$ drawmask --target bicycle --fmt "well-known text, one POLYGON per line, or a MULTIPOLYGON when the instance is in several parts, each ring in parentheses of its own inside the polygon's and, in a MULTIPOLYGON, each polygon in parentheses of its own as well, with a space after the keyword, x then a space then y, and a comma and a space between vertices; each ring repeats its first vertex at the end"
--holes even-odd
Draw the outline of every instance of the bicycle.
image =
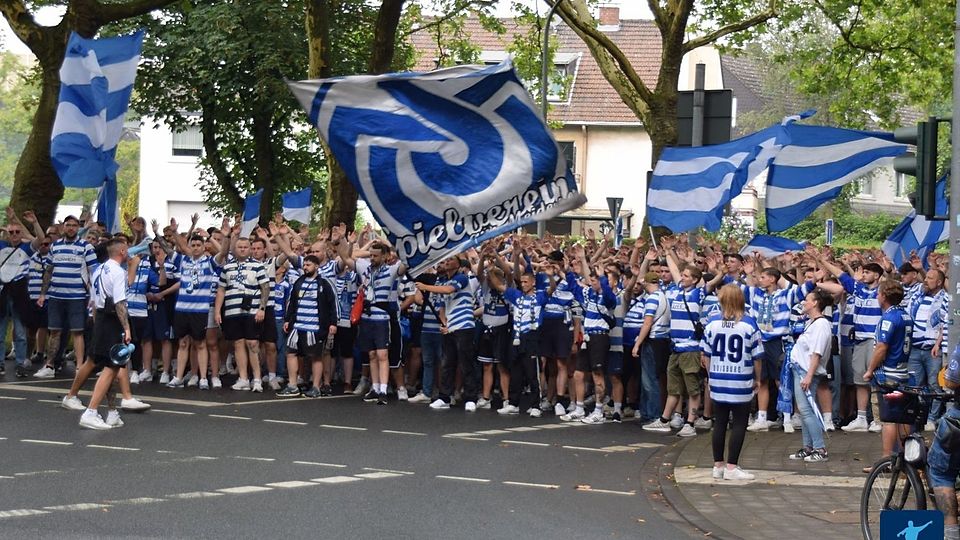
POLYGON ((926 472, 926 456, 929 449, 920 433, 926 422, 932 402, 939 400, 945 404, 955 399, 954 393, 930 392, 928 388, 901 386, 892 389, 884 388, 876 392, 878 399, 887 399, 888 413, 880 421, 898 423, 899 449, 896 454, 883 458, 874 464, 867 478, 861 495, 860 510, 861 531, 865 540, 879 539, 880 512, 884 510, 926 510, 929 500, 933 508, 938 509, 931 489, 925 484, 926 472), (905 431, 902 424, 912 425, 914 429, 905 431))

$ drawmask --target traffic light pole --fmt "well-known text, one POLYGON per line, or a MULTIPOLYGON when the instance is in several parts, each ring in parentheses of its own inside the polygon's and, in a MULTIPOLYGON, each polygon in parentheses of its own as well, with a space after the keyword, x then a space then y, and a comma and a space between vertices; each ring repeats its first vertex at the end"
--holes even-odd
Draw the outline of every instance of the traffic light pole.
MULTIPOLYGON (((950 209, 949 213, 950 227, 949 243, 950 247, 949 281, 950 307, 950 325, 948 338, 949 344, 948 354, 952 355, 953 350, 960 341, 960 177, 960 130, 954 122, 951 126, 951 167, 950 190, 950 209)), ((960 2, 956 2, 954 41, 953 105, 954 119, 960 108, 960 2)))

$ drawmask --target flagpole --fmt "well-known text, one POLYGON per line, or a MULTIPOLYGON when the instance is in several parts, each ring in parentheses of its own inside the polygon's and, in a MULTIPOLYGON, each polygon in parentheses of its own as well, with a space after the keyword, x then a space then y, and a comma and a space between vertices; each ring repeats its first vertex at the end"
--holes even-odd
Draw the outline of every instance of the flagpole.
MULTIPOLYGON (((548 117, 548 94, 547 90, 548 82, 548 66, 550 27, 551 20, 558 7, 563 0, 554 0, 553 4, 548 11, 544 21, 543 40, 541 55, 540 99, 541 111, 543 120, 549 131, 548 117)), ((546 231, 546 221, 541 220, 537 222, 537 232, 538 238, 543 239, 546 231)))
MULTIPOLYGON (((948 343, 947 355, 951 355, 959 340, 960 334, 960 281, 960 181, 953 176, 950 180, 950 210, 948 214, 950 230, 949 239, 950 250, 949 273, 949 288, 950 303, 948 343)), ((957 1, 955 11, 954 43, 953 102, 954 115, 960 108, 960 2, 957 1)), ((952 141, 951 170, 955 172, 960 171, 960 130, 954 126, 951 130, 952 141)))

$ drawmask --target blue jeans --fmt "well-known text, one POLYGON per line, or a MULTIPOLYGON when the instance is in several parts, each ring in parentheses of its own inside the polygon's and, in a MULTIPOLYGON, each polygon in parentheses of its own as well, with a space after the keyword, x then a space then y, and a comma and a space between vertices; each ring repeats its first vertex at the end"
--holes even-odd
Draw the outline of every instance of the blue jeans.
POLYGON ((8 297, 0 315, 0 354, 6 354, 6 348, 5 340, 9 323, 12 318, 14 327, 13 337, 15 357, 17 366, 23 366, 27 357, 27 332, 26 328, 23 324, 20 317, 14 309, 12 298, 8 297))
POLYGON ((443 342, 442 335, 438 333, 421 332, 421 354, 423 370, 422 383, 422 391, 427 397, 432 397, 434 383, 435 367, 441 364, 443 356, 443 342))
MULTIPOLYGON (((804 447, 816 449, 825 448, 824 437, 824 429, 822 423, 817 417, 800 385, 807 372, 798 366, 794 366, 793 372, 794 378, 794 393, 795 401, 803 426, 802 434, 804 447)), ((814 376, 809 387, 810 394, 815 398, 821 377, 814 376)))
POLYGON ((640 409, 641 419, 652 419, 659 418, 661 413, 660 404, 661 399, 659 382, 656 369, 656 361, 653 347, 649 341, 645 341, 641 346, 640 351, 641 379, 641 388, 640 409))
POLYGON ((277 341, 276 345, 277 351, 277 376, 285 379, 287 378, 286 355, 286 337, 287 337, 283 331, 283 320, 278 320, 275 320, 277 331, 277 341))
MULTIPOLYGON (((933 391, 939 391, 939 387, 937 379, 942 363, 940 358, 935 358, 931 357, 931 351, 922 349, 918 347, 911 349, 908 361, 908 371, 915 373, 917 384, 929 386, 933 391)), ((941 416, 942 401, 936 400, 932 403, 929 418, 932 420, 941 416)))
POLYGON ((841 373, 842 369, 841 364, 841 360, 839 355, 834 355, 830 358, 834 366, 834 377, 830 384, 832 395, 832 412, 835 417, 839 417, 841 408, 840 401, 842 385, 846 382, 841 380, 841 373))
MULTIPOLYGON (((952 454, 946 452, 943 448, 940 441, 946 435, 948 428, 944 419, 938 427, 934 440, 927 457, 929 482, 933 488, 953 488, 960 472, 960 453, 956 452, 952 454)), ((951 406, 945 413, 944 417, 960 418, 960 409, 951 406)))

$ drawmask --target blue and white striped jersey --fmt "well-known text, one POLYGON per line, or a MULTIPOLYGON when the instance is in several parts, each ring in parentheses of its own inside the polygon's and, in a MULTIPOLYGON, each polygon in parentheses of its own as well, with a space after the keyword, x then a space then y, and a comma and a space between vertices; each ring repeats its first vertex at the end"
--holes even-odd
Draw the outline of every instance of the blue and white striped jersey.
POLYGON ((911 337, 911 346, 929 350, 934 346, 942 328, 947 319, 949 304, 949 298, 945 291, 942 289, 933 295, 921 293, 912 298, 907 311, 913 320, 913 329, 911 337))
POLYGON ((21 242, 15 247, 9 242, 0 240, 0 280, 4 283, 9 283, 20 280, 28 276, 31 257, 34 251, 29 242, 21 242))
POLYGON ((583 306, 583 329, 586 334, 602 333, 609 332, 611 328, 611 322, 615 322, 613 312, 617 304, 617 298, 610 286, 606 276, 599 277, 600 291, 595 291, 592 287, 586 286, 573 290, 575 298, 583 306))
POLYGON ((283 322, 289 294, 291 287, 290 283, 285 280, 275 282, 273 290, 273 297, 275 301, 274 310, 275 320, 279 322, 283 322))
POLYGON ((624 340, 623 331, 623 326, 627 308, 626 304, 625 291, 615 293, 617 301, 616 305, 613 311, 614 321, 614 326, 609 330, 610 342, 610 351, 622 353, 624 340))
POLYGON ((219 283, 219 288, 224 290, 224 299, 223 303, 224 317, 229 318, 255 315, 259 308, 260 303, 261 287, 265 285, 269 286, 269 282, 263 262, 248 258, 242 261, 236 259, 225 264, 220 272, 219 283))
POLYGON ((31 300, 38 300, 42 288, 43 275, 46 269, 52 264, 50 255, 41 255, 38 250, 30 257, 28 276, 28 293, 31 300))
POLYGON ((904 293, 904 297, 900 304, 900 308, 908 309, 912 300, 915 296, 923 294, 925 288, 923 282, 918 280, 909 286, 903 285, 904 293))
POLYGON ((509 303, 513 313, 513 333, 516 338, 528 333, 537 331, 542 323, 543 307, 547 301, 547 296, 543 290, 534 290, 532 294, 524 295, 520 290, 513 288, 507 288, 501 296, 509 303))
MULTIPOLYGON (((391 265, 383 264, 375 268, 371 266, 370 259, 358 259, 355 263, 356 270, 359 275, 365 289, 365 299, 372 304, 381 303, 389 303, 392 296, 395 303, 400 262, 391 265)), ((362 316, 362 320, 379 321, 389 321, 390 316, 387 311, 375 306, 371 305, 369 312, 365 310, 362 316)))
POLYGON ((565 279, 560 281, 557 285, 552 295, 549 296, 543 315, 544 319, 561 319, 569 322, 571 319, 571 311, 574 300, 571 284, 576 282, 576 278, 574 274, 568 273, 565 279))
POLYGON ((53 268, 53 272, 47 293, 48 298, 63 300, 84 300, 87 296, 87 284, 91 275, 98 265, 97 258, 91 245, 77 237, 73 242, 69 242, 63 237, 52 244, 50 252, 53 268))
POLYGON ((134 271, 134 277, 133 282, 129 284, 127 292, 128 311, 129 317, 147 317, 147 305, 146 294, 149 290, 151 281, 158 282, 159 276, 152 268, 149 258, 142 258, 134 271))
POLYGON ((670 338, 670 322, 671 318, 670 303, 666 295, 662 289, 658 290, 648 294, 644 297, 643 306, 643 318, 652 317, 652 326, 649 334, 649 338, 654 339, 670 338))
POLYGON ((683 290, 677 285, 667 290, 666 295, 670 302, 670 337, 673 342, 673 350, 678 353, 698 351, 701 343, 695 338, 695 331, 694 320, 699 321, 703 299, 706 295, 705 289, 701 287, 693 287, 688 290, 683 290))
POLYGON ((316 333, 320 332, 318 306, 319 279, 325 279, 318 276, 311 278, 305 278, 301 283, 298 293, 297 311, 295 315, 294 324, 294 329, 299 331, 316 333))
POLYGON ((760 332, 752 317, 746 316, 739 321, 725 320, 717 314, 705 326, 703 339, 700 344, 700 349, 709 359, 709 381, 711 398, 723 403, 738 404, 752 401, 755 376, 755 362, 762 361, 763 351, 760 332))
POLYGON ((488 328, 498 327, 509 323, 509 310, 508 301, 503 294, 488 285, 485 285, 480 288, 482 294, 483 306, 482 323, 488 328))
POLYGON ((425 293, 429 305, 425 304, 423 307, 423 321, 421 333, 437 334, 441 334, 441 326, 438 317, 440 311, 444 304, 444 295, 429 293, 425 293))
POLYGON ((350 314, 354 303, 358 294, 359 286, 356 271, 348 270, 336 276, 333 282, 338 301, 340 316, 336 326, 346 328, 351 327, 350 318, 350 314))
POLYGON ((176 268, 176 275, 180 281, 180 285, 175 306, 176 312, 193 313, 209 313, 214 297, 214 293, 218 282, 219 267, 211 256, 203 255, 197 259, 178 253, 174 258, 174 264, 176 268))
POLYGON ((842 312, 839 317, 838 329, 840 346, 845 347, 853 346, 854 342, 852 337, 854 330, 854 321, 855 299, 853 295, 849 294, 844 294, 844 304, 842 307, 842 312))
POLYGON ((459 271, 442 285, 454 287, 454 292, 446 295, 444 308, 448 331, 451 332, 459 330, 475 328, 474 309, 474 290, 471 286, 469 276, 459 271))
POLYGON ((853 317, 855 340, 859 341, 875 338, 877 326, 882 316, 882 311, 879 304, 877 296, 879 288, 879 283, 875 283, 872 289, 863 283, 855 280, 848 273, 843 273, 838 277, 846 292, 854 297, 854 310, 853 317))
POLYGON ((815 288, 815 282, 809 281, 801 285, 791 285, 785 288, 779 288, 771 294, 760 287, 747 287, 748 301, 750 308, 750 314, 760 330, 763 342, 785 337, 790 333, 789 322, 790 310, 815 288))

